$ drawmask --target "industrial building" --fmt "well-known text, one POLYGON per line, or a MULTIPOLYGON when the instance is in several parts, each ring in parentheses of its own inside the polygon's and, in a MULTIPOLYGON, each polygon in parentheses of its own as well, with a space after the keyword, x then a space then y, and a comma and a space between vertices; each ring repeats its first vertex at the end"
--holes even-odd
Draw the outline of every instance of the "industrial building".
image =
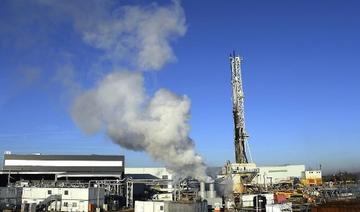
MULTIPOLYGON (((312 177, 310 176, 314 176, 313 178, 321 178, 321 174, 320 177, 309 173, 316 173, 320 171, 305 171, 305 165, 279 165, 277 166, 257 166, 258 174, 254 178, 251 183, 255 185, 262 185, 266 184, 267 185, 283 183, 291 181, 295 179, 295 178, 300 179, 304 179, 306 175, 308 179, 312 177)), ((141 179, 147 178, 152 179, 156 178, 161 179, 167 179, 172 180, 173 176, 168 168, 162 167, 141 168, 139 167, 125 167, 125 175, 130 177, 137 178, 143 178, 141 179)), ((172 188, 172 185, 169 181, 169 188, 172 188)))
POLYGON ((97 206, 102 208, 104 206, 105 188, 72 188, 50 187, 2 187, 0 190, 0 202, 3 206, 4 204, 17 206, 21 205, 23 211, 37 211, 45 209, 47 210, 62 211, 82 211, 86 212, 91 210, 91 208, 97 206))
POLYGON ((3 168, 0 174, 0 178, 1 186, 5 186, 9 183, 13 183, 20 180, 29 180, 31 181, 36 180, 83 180, 85 181, 97 179, 122 179, 124 176, 124 156, 118 155, 52 155, 30 154, 23 155, 7 152, 4 155, 3 168))
POLYGON ((173 174, 167 168, 163 167, 143 167, 145 168, 139 167, 126 167, 125 170, 125 175, 136 177, 134 176, 139 175, 150 175, 156 177, 160 179, 167 179, 172 180, 173 178, 173 174))
POLYGON ((128 206, 132 204, 132 183, 124 180, 124 156, 120 155, 53 155, 31 154, 12 154, 8 151, 4 156, 3 167, 0 173, 0 180, 1 184, 0 193, 0 207, 22 208, 24 211, 47 210, 76 211, 92 211, 96 208, 102 208, 104 204, 116 208, 127 205, 128 206), (125 195, 129 201, 125 203, 125 195))
POLYGON ((149 197, 154 200, 165 200, 169 201, 173 200, 173 194, 174 190, 173 185, 173 175, 169 170, 164 167, 148 167, 144 168, 136 167, 125 167, 125 177, 131 179, 134 184, 133 191, 134 199, 138 199, 143 200, 147 198, 144 195, 145 192, 149 193, 149 197))
POLYGON ((163 167, 148 167, 144 168, 136 167, 126 167, 125 170, 125 175, 126 177, 130 177, 134 179, 159 179, 168 180, 168 184, 164 187, 162 187, 163 190, 167 190, 168 192, 172 192, 173 186, 172 187, 173 174, 167 168, 163 167))
POLYGON ((302 179, 302 183, 305 185, 309 186, 313 186, 322 185, 322 171, 320 170, 307 170, 309 171, 305 171, 302 179))
POLYGON ((29 187, 31 188, 24 187, 22 193, 22 204, 24 207, 28 207, 33 204, 42 206, 40 205, 48 206, 47 208, 48 210, 71 211, 88 211, 91 209, 92 205, 102 207, 104 203, 104 197, 105 189, 103 188, 46 188, 39 188, 29 187))
POLYGON ((305 170, 305 165, 282 165, 280 166, 261 166, 257 167, 259 170, 258 174, 255 177, 252 182, 253 184, 257 184, 268 185, 277 184, 291 181, 295 178, 300 179, 303 177, 305 170))

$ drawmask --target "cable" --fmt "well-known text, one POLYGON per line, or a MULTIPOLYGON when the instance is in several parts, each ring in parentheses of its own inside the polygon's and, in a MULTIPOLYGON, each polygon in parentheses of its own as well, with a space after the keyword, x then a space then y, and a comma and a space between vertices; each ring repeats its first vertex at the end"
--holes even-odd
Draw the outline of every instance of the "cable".
POLYGON ((251 156, 250 146, 248 141, 246 141, 246 143, 249 155, 250 159, 250 162, 253 163, 252 154, 251 156))

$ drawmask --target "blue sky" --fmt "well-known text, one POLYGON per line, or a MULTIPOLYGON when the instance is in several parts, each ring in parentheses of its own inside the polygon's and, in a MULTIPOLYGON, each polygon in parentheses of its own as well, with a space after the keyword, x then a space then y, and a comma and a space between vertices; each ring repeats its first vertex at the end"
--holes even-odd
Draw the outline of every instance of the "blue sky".
MULTIPOLYGON (((227 160, 234 160, 233 139, 233 128, 230 95, 231 89, 228 56, 233 49, 243 56, 243 81, 246 98, 245 102, 246 122, 252 156, 255 162, 260 165, 291 164, 303 164, 316 169, 320 163, 325 170, 342 170, 359 169, 360 131, 359 69, 360 65, 360 16, 358 12, 360 5, 357 1, 228 1, 188 1, 181 2, 185 14, 187 30, 185 35, 170 42, 177 60, 164 66, 161 71, 145 73, 147 91, 149 95, 160 88, 166 88, 178 94, 186 94, 191 100, 191 137, 195 140, 197 152, 202 155, 207 164, 220 166, 227 160)), ((101 77, 93 68, 100 65, 95 62, 104 53, 83 41, 74 28, 73 22, 62 13, 53 14, 37 4, 24 1, 5 1, 0 7, 0 152, 9 150, 15 153, 26 153, 39 152, 47 154, 125 154, 127 166, 153 166, 162 164, 153 161, 143 153, 126 150, 114 144, 103 134, 88 136, 76 127, 69 114, 73 94, 79 87, 91 89, 101 77)), ((149 5, 147 1, 124 1, 115 3, 117 8, 120 4, 149 5)), ((169 1, 159 1, 158 5, 168 5, 169 1)), ((110 64, 100 63, 105 70, 110 64)))

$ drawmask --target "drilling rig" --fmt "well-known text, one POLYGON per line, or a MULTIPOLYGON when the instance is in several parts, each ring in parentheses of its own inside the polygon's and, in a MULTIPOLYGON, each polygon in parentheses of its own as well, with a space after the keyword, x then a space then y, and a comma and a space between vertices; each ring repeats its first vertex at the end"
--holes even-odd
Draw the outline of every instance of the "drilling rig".
POLYGON ((231 78, 232 90, 232 99, 233 109, 234 129, 234 133, 235 155, 235 159, 236 163, 249 163, 246 155, 245 144, 246 140, 248 136, 245 130, 244 102, 244 94, 242 85, 241 68, 241 60, 242 60, 239 56, 235 56, 235 51, 230 57, 231 78))
POLYGON ((245 148, 248 136, 245 129, 244 99, 244 95, 242 82, 241 71, 241 57, 236 55, 234 51, 234 53, 230 55, 231 80, 232 90, 232 108, 234 124, 234 133, 235 155, 235 164, 228 161, 222 170, 218 177, 225 179, 224 182, 228 182, 230 180, 232 184, 232 193, 228 198, 232 199, 234 207, 241 207, 241 203, 240 199, 242 194, 251 192, 247 188, 256 175, 258 174, 259 170, 254 163, 248 161, 245 148))

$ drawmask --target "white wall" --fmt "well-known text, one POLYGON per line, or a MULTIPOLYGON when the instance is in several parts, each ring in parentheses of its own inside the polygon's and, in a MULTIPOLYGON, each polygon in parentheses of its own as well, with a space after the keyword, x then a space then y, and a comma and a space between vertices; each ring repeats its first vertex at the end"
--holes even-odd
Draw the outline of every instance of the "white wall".
POLYGON ((164 202, 146 201, 135 201, 135 206, 134 211, 137 212, 164 212, 165 210, 165 204, 164 202))
POLYGON ((317 179, 321 178, 320 179, 322 178, 322 174, 321 170, 312 170, 310 171, 306 171, 305 174, 305 178, 308 179, 317 179))
POLYGON ((61 207, 61 211, 88 211, 89 202, 95 204, 97 203, 97 193, 98 189, 99 189, 99 202, 101 207, 104 202, 104 189, 102 188, 41 188, 29 187, 27 188, 23 188, 22 203, 39 203, 44 200, 51 195, 61 195, 61 202, 53 202, 50 207, 50 211, 52 208, 53 210, 57 209, 58 211, 61 207), (51 194, 48 194, 50 190, 51 194))
POLYGON ((305 165, 284 165, 282 166, 269 166, 257 167, 259 168, 259 172, 252 182, 252 183, 257 184, 274 184, 279 183, 283 181, 289 180, 294 177, 301 178, 303 174, 305 171, 305 165))
POLYGON ((104 167, 122 167, 124 162, 120 161, 99 161, 87 160, 89 161, 83 160, 72 160, 74 161, 68 160, 26 160, 10 159, 6 159, 4 163, 4 166, 42 166, 63 167, 91 167, 95 166, 104 167))

